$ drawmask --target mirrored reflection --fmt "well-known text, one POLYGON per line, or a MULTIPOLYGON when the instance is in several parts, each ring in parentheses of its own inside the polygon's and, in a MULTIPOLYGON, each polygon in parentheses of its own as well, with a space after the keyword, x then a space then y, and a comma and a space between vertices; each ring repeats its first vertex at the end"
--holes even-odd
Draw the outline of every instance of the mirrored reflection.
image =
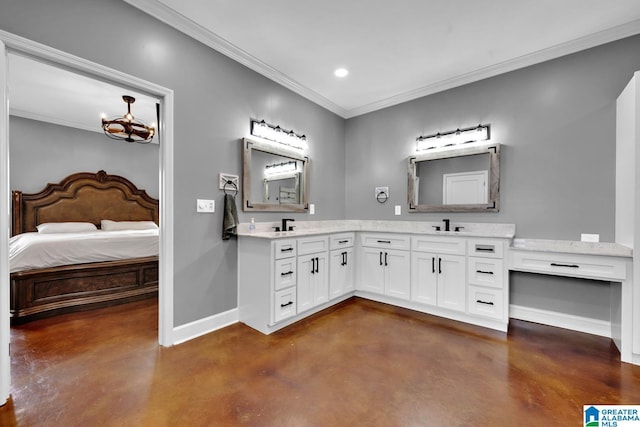
POLYGON ((307 208, 307 202, 309 183, 309 159, 301 154, 277 147, 257 139, 245 138, 243 156, 243 210, 248 211, 293 212, 305 212, 307 208))
POLYGON ((416 182, 417 204, 439 205, 460 204, 484 204, 488 202, 489 191, 488 180, 490 165, 490 157, 488 153, 442 159, 435 159, 416 162, 416 182))

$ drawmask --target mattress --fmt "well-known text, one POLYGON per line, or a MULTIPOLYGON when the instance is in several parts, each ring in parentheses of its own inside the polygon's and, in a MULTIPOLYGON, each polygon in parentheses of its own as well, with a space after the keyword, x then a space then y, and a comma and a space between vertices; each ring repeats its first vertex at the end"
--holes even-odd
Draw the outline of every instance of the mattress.
POLYGON ((154 229, 146 230, 98 231, 44 234, 33 232, 25 233, 14 236, 10 239, 9 256, 10 272, 14 272, 67 265, 155 256, 159 254, 159 229, 154 229))

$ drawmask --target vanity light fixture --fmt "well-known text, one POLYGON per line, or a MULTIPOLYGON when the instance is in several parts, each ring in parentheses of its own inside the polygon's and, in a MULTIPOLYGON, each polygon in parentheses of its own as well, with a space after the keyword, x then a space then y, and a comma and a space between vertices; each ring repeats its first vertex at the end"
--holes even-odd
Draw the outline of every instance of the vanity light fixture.
POLYGON ((485 141, 490 139, 490 125, 478 125, 478 126, 441 133, 425 136, 419 136, 416 140, 416 151, 428 150, 470 143, 485 141))
POLYGON ((263 120, 260 121, 252 119, 251 122, 251 135, 259 137, 269 141, 284 145, 301 151, 306 151, 308 144, 306 136, 297 134, 292 130, 286 130, 277 125, 272 125, 267 123, 263 120))
POLYGON ((122 98, 127 105, 127 113, 122 117, 115 118, 108 121, 103 113, 102 118, 102 129, 109 138, 119 140, 123 140, 130 143, 136 142, 145 144, 151 142, 156 132, 155 125, 148 126, 142 122, 136 121, 131 112, 131 106, 135 101, 134 97, 127 95, 123 95, 122 98))
POLYGON ((298 170, 297 161, 286 161, 288 162, 277 163, 265 166, 265 176, 270 176, 287 174, 287 175, 296 173, 298 170))

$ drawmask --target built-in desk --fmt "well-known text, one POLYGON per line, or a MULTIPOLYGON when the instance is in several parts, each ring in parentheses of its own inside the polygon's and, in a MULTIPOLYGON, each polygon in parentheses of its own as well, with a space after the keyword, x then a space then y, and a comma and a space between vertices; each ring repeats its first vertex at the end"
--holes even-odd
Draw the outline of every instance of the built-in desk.
POLYGON ((611 336, 620 351, 622 361, 633 363, 633 312, 632 297, 633 293, 632 266, 632 250, 625 246, 613 243, 600 243, 531 239, 514 239, 510 249, 509 270, 606 281, 612 282, 611 311, 611 336))

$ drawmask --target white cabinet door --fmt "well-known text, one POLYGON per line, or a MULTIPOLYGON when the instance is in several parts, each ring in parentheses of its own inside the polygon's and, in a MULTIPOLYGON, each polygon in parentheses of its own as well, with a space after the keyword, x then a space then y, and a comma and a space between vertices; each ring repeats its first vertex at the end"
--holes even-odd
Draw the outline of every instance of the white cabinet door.
POLYGON ((313 279, 315 272, 315 255, 306 255, 304 256, 299 256, 297 260, 297 312, 300 313, 313 307, 314 298, 313 293, 313 279))
POLYGON ((458 311, 465 311, 466 301, 466 278, 465 257, 457 255, 438 255, 436 262, 436 268, 438 275, 438 306, 458 311))
POLYGON ((412 301, 437 306, 437 269, 436 271, 437 254, 418 252, 413 252, 411 263, 411 278, 412 290, 411 288, 412 301))
POLYGON ((331 299, 339 297, 353 290, 354 288, 354 269, 353 248, 348 248, 344 249, 331 251, 330 262, 329 298, 331 299))
POLYGON ((397 298, 406 300, 410 300, 410 291, 411 287, 410 276, 410 253, 407 251, 393 250, 384 250, 383 262, 385 269, 385 294, 397 298))
POLYGON ((312 284, 314 306, 316 306, 326 302, 329 300, 329 285, 328 256, 327 252, 322 252, 324 253, 315 254, 315 261, 316 265, 315 272, 312 277, 313 285, 312 284))
POLYGON ((374 248, 364 247, 362 249, 362 256, 360 270, 360 288, 365 291, 374 292, 380 294, 384 294, 384 275, 385 271, 384 266, 384 250, 374 248))
POLYGON ((298 256, 297 267, 297 311, 300 313, 328 301, 329 297, 328 280, 329 275, 328 268, 328 256, 326 252, 314 254, 298 256))

